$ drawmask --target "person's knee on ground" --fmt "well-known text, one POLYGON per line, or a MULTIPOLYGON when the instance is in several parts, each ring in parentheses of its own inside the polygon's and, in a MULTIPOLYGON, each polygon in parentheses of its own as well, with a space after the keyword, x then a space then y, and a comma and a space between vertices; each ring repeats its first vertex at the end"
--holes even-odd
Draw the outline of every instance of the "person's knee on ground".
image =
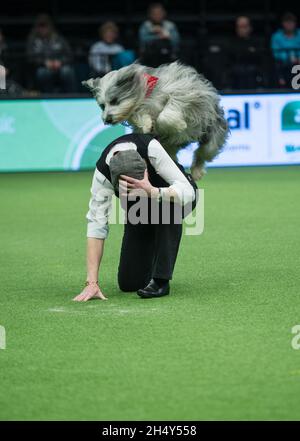
POLYGON ((125 276, 121 275, 123 276, 118 275, 118 281, 119 289, 123 292, 133 292, 137 291, 137 290, 145 287, 149 282, 151 278, 145 278, 142 280, 128 280, 125 276))

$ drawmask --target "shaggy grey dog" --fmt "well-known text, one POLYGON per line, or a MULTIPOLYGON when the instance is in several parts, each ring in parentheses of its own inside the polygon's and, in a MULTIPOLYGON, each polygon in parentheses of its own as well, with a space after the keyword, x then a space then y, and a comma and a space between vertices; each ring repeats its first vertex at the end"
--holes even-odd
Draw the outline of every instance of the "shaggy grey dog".
POLYGON ((213 85, 193 68, 176 62, 155 68, 150 68, 135 63, 115 71, 110 72, 103 77, 84 81, 82 84, 89 88, 103 111, 102 117, 105 123, 114 124, 127 121, 132 127, 135 132, 150 133, 157 137, 171 157, 175 158, 178 150, 191 142, 199 142, 200 146, 195 152, 192 167, 192 176, 197 180, 204 174, 206 161, 211 161, 220 151, 226 140, 228 129, 223 110, 220 106, 217 92, 213 85))

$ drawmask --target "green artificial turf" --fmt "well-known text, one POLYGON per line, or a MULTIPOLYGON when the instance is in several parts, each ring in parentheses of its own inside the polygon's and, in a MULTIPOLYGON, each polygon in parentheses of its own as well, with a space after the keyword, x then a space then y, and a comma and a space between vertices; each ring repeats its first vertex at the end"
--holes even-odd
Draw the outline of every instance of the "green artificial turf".
POLYGON ((122 226, 112 226, 106 245, 100 280, 101 286, 110 300, 75 303, 70 299, 80 292, 85 280, 86 215, 92 172, 66 173, 0 174, 1 215, 0 220, 0 269, 1 287, 0 324, 6 328, 7 348, 0 351, 0 419, 141 420, 300 419, 300 350, 291 349, 292 327, 300 322, 300 279, 299 272, 300 240, 300 167, 273 168, 212 169, 200 185, 205 188, 205 230, 201 236, 185 236, 182 242, 170 296, 160 299, 142 300, 135 293, 123 294, 117 288, 116 277, 122 226))

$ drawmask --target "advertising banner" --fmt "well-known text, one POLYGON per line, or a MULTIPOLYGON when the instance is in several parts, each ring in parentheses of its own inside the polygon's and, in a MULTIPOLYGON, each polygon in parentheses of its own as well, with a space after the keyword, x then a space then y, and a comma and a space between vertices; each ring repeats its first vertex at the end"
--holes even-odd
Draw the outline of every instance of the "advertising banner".
POLYGON ((224 96, 222 100, 231 133, 224 151, 214 160, 214 165, 226 166, 227 165, 264 165, 289 164, 300 163, 300 94, 296 94, 248 95, 224 96))
MULTIPOLYGON (((92 169, 105 146, 114 139, 129 131, 128 127, 121 125, 114 126, 104 125, 101 119, 101 112, 94 99, 43 99, 0 100, 0 171, 32 171, 92 169)), ((300 93, 289 94, 268 94, 226 95, 222 97, 222 102, 231 132, 227 143, 222 152, 210 165, 211 167, 292 164, 300 164, 300 93)), ((193 150, 198 146, 191 144, 181 151, 178 156, 180 162, 186 166, 191 165, 193 150)))

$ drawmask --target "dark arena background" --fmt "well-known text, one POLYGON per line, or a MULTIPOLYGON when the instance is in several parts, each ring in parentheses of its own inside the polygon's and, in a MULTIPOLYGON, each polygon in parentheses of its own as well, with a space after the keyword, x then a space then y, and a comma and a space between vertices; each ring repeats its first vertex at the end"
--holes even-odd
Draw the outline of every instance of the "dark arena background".
MULTIPOLYGON (((150 3, 136 0, 84 2, 50 0, 24 2, 12 0, 1 3, 0 24, 0 320, 0 420, 194 421, 211 420, 299 420, 300 414, 300 204, 300 30, 295 3, 291 1, 254 0, 241 2, 231 0, 167 1, 154 5, 154 14, 166 15, 156 25, 156 38, 149 43, 145 21, 153 12, 150 3), (219 92, 231 134, 221 153, 207 166, 207 174, 197 183, 203 197, 202 211, 204 226, 201 234, 183 235, 170 295, 160 299, 142 300, 134 293, 121 293, 117 283, 118 260, 123 225, 111 224, 98 283, 109 300, 83 303, 72 302, 72 298, 82 291, 86 278, 86 216, 95 164, 104 148, 117 137, 132 130, 126 125, 104 125, 97 103, 80 82, 136 62, 152 67, 178 60, 194 67, 211 81, 219 92)), ((178 160, 188 171, 196 145, 192 143, 179 152, 178 160)))

